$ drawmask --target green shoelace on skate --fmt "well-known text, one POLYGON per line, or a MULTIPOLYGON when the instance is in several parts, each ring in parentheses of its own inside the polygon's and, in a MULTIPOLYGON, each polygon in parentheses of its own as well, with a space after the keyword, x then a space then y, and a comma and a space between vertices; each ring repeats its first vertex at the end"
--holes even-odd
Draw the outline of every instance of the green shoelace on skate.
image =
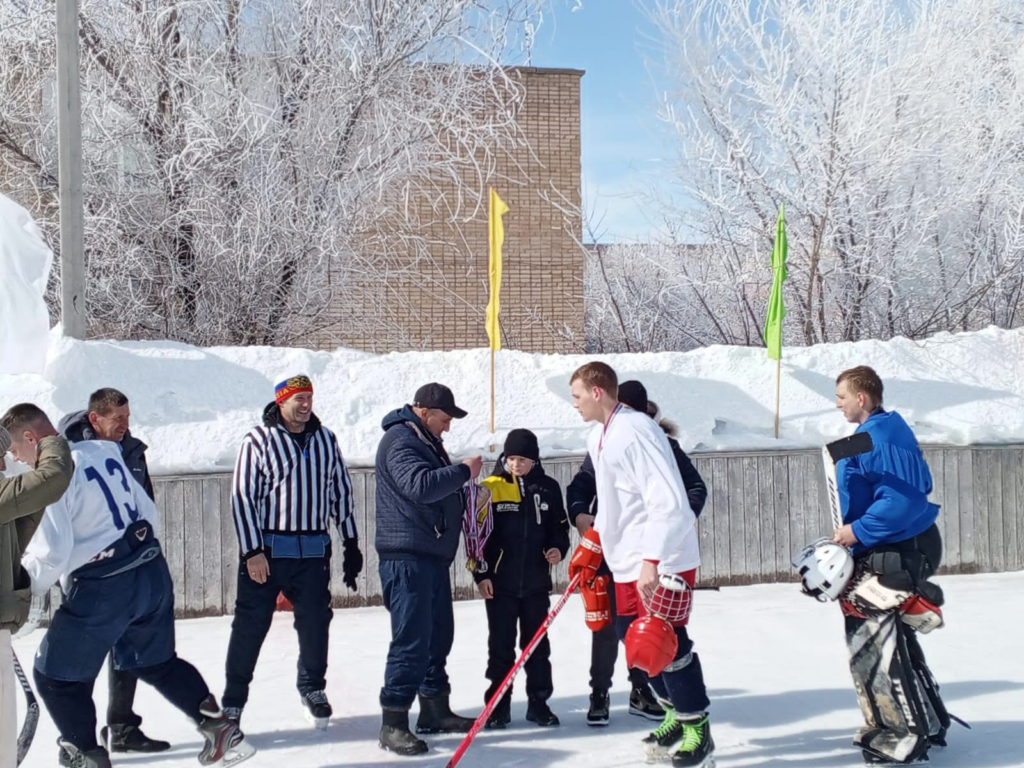
POLYGON ((670 708, 666 708, 664 718, 662 722, 655 730, 653 734, 656 739, 660 739, 671 731, 675 726, 677 722, 675 709, 670 708))
POLYGON ((685 722, 681 722, 683 730, 683 737, 678 752, 693 752, 698 748, 701 742, 703 734, 703 729, 707 721, 707 717, 705 717, 695 723, 685 722))

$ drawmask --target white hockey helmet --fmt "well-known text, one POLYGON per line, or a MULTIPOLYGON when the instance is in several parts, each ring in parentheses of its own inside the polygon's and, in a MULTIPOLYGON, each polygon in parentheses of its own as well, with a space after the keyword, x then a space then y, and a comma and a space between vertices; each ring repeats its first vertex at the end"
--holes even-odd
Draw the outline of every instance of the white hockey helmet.
POLYGON ((855 566, 853 556, 847 548, 826 538, 820 538, 804 548, 791 564, 797 569, 801 579, 803 592, 822 602, 829 600, 837 600, 842 594, 854 573, 855 566))

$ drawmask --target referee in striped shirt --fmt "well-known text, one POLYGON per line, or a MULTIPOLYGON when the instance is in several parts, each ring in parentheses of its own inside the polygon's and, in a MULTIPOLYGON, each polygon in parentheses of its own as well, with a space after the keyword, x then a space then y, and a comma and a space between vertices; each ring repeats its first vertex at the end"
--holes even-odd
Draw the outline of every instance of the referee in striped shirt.
POLYGON ((353 591, 363 564, 353 513, 352 484, 335 436, 313 413, 313 387, 309 378, 299 374, 277 385, 274 401, 265 408, 262 425, 254 427, 244 438, 234 473, 232 507, 241 554, 235 610, 226 663, 226 687, 222 701, 226 715, 239 722, 262 645, 271 623, 279 592, 294 605, 294 617, 299 643, 297 687, 308 719, 319 728, 326 728, 332 711, 325 692, 331 610, 330 577, 331 544, 328 526, 332 520, 340 531, 344 547, 344 583, 353 591))

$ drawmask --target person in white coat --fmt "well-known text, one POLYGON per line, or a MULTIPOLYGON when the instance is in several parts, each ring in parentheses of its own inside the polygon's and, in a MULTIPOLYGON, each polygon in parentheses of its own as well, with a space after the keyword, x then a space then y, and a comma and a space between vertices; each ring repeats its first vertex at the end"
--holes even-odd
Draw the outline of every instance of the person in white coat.
MULTIPOLYGON (((573 404, 586 421, 596 423, 588 438, 588 451, 594 466, 597 494, 602 506, 595 524, 603 554, 615 580, 616 627, 620 637, 626 640, 628 657, 632 638, 626 636, 631 624, 648 613, 643 598, 652 598, 662 574, 677 575, 692 587, 700 561, 695 516, 689 504, 681 476, 665 432, 649 417, 617 401, 618 381, 614 369, 603 363, 591 362, 575 371, 570 381, 573 404)), ((670 623, 677 640, 677 651, 661 672, 649 681, 666 713, 663 723, 643 741, 649 759, 671 757, 673 766, 680 768, 709 768, 715 764, 707 710, 709 703, 700 662, 686 630, 687 616, 670 623)))

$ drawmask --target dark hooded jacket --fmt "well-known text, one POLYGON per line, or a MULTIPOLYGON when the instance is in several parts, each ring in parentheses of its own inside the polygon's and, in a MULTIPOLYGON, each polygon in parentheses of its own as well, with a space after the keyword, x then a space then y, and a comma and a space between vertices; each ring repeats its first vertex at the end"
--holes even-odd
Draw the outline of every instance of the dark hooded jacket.
POLYGON ((440 438, 434 437, 413 411, 411 406, 407 405, 388 414, 382 421, 384 436, 378 447, 375 464, 376 476, 376 524, 375 543, 380 559, 435 559, 450 565, 457 553, 465 504, 461 487, 471 479, 470 468, 463 464, 453 465, 440 438))
POLYGON ((493 528, 484 549, 484 559, 488 566, 486 572, 473 574, 477 583, 487 579, 491 580, 496 594, 505 594, 519 597, 539 593, 548 593, 552 588, 551 567, 545 558, 545 551, 556 547, 565 558, 569 547, 569 529, 561 489, 557 481, 546 474, 539 460, 525 477, 515 478, 505 469, 503 454, 491 476, 485 483, 492 491, 491 512, 494 516, 493 528))
MULTIPOLYGON (((148 447, 144 442, 133 436, 128 429, 119 444, 121 449, 122 459, 136 481, 140 484, 151 499, 155 499, 153 486, 149 473, 145 453, 148 447)), ((82 410, 68 414, 59 421, 58 430, 70 443, 99 439, 88 419, 88 411, 82 410)))

